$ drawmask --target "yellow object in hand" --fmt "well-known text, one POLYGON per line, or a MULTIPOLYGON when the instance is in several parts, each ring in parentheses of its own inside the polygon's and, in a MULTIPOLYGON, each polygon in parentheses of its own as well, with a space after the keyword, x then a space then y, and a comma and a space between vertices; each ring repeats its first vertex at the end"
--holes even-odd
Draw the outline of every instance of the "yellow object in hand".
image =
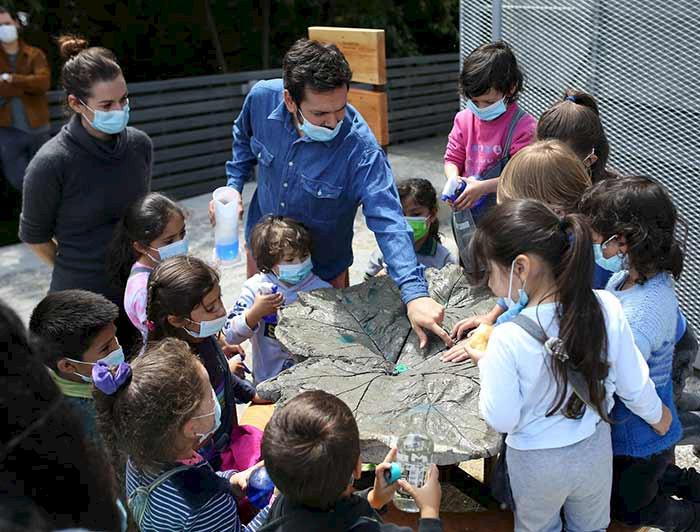
POLYGON ((473 349, 480 351, 486 351, 490 335, 493 329, 493 326, 486 324, 480 324, 470 337, 468 341, 469 346, 473 349))

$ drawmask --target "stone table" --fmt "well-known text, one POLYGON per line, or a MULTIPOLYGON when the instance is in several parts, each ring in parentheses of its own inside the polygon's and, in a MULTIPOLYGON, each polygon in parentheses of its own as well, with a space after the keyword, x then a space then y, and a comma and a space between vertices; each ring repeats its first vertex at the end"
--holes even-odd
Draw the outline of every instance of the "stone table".
MULTIPOLYGON (((379 277, 343 290, 325 289, 300 295, 298 302, 281 310, 281 318, 276 330, 276 337, 298 363, 294 366, 258 386, 258 393, 264 398, 284 403, 302 391, 321 389, 338 396, 352 409, 359 427, 363 462, 381 462, 390 447, 409 424, 421 426, 433 439, 435 444, 434 461, 439 465, 453 464, 472 459, 492 456, 499 450, 500 436, 487 427, 478 412, 479 379, 477 367, 470 361, 459 363, 442 363, 438 357, 446 348, 436 337, 432 337, 427 347, 422 350, 406 316, 398 288, 389 277, 379 277)), ((448 331, 459 319, 489 311, 496 301, 488 290, 469 286, 459 266, 449 266, 439 271, 432 269, 426 273, 432 297, 446 307, 445 327, 448 331)))

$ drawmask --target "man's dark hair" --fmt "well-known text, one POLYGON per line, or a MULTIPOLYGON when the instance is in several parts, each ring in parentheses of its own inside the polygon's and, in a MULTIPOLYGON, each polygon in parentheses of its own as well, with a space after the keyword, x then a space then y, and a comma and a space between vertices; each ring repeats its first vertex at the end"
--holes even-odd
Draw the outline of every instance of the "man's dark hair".
POLYGON ((482 95, 493 89, 506 95, 514 88, 514 93, 507 98, 508 103, 516 100, 523 88, 523 74, 519 67, 514 53, 508 44, 499 41, 478 47, 465 58, 459 78, 460 91, 464 97, 468 99, 482 95))
POLYGON ((276 487, 291 501, 311 507, 326 510, 332 508, 347 488, 360 453, 358 427, 351 411, 345 403, 336 397, 323 391, 317 390, 299 394, 280 409, 276 410, 265 429, 262 444, 262 453, 266 468, 276 487))
POLYGON ((118 307, 103 296, 84 290, 71 289, 48 294, 34 309, 30 318, 29 329, 39 342, 45 345, 44 354, 44 363, 54 369, 61 358, 69 358, 80 360, 97 334, 117 319, 119 312, 118 307))
POLYGON ((299 106, 304 98, 304 92, 307 87, 318 92, 330 91, 343 86, 349 87, 352 76, 350 66, 341 51, 333 44, 323 44, 315 40, 299 39, 287 52, 283 60, 283 74, 284 88, 288 90, 295 103, 299 106))

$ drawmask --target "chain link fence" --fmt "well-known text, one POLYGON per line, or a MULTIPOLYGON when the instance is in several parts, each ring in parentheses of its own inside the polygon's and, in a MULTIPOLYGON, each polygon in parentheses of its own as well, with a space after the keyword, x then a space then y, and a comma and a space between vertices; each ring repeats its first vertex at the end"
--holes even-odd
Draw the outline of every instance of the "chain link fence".
POLYGON ((696 328, 700 328, 700 257, 697 252, 700 235, 700 93, 700 5, 697 0, 640 0, 633 2, 621 0, 460 0, 461 58, 479 45, 502 38, 514 48, 525 75, 525 89, 519 103, 536 117, 561 97, 566 88, 582 89, 593 94, 599 102, 601 116, 611 147, 610 167, 625 173, 636 173, 656 178, 667 186, 688 226, 685 269, 676 289, 684 311, 696 328))

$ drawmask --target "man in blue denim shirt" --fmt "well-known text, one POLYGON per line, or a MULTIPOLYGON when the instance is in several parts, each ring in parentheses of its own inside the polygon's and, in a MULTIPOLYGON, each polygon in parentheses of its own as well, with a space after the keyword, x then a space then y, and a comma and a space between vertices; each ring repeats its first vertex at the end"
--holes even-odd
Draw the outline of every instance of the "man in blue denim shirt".
POLYGON ((244 182, 254 165, 258 165, 257 188, 251 202, 246 225, 246 237, 264 214, 289 216, 305 224, 312 234, 314 273, 337 286, 347 284, 347 269, 353 263, 352 244, 354 219, 358 206, 362 205, 368 227, 374 232, 391 276, 399 287, 411 322, 423 345, 427 342, 426 328, 451 345, 450 337, 440 326, 444 318, 444 308, 429 297, 422 266, 417 263, 410 230, 404 219, 393 176, 385 155, 362 117, 347 101, 351 71, 345 58, 335 46, 302 39, 293 45, 284 58, 284 79, 261 81, 252 88, 233 127, 233 160, 226 163, 228 185, 242 192, 244 182))

